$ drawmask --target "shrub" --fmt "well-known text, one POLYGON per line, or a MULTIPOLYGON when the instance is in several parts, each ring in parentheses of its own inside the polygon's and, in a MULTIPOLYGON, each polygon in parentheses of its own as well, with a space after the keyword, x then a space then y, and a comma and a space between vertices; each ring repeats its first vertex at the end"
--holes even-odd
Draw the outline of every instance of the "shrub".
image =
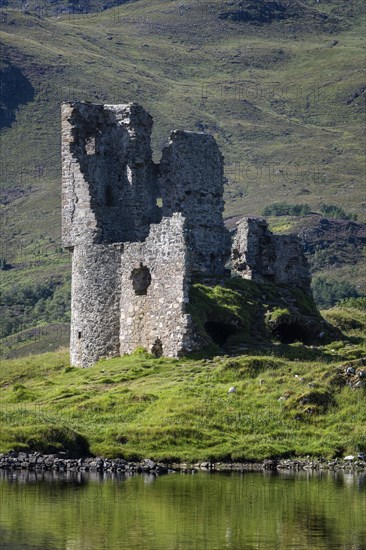
POLYGON ((4 257, 0 257, 0 270, 5 270, 9 268, 10 267, 8 263, 7 263, 5 258, 4 257))
POLYGON ((320 308, 329 308, 340 302, 341 300, 351 298, 358 298, 359 294, 356 288, 348 282, 322 278, 322 277, 315 278, 312 283, 312 290, 315 301, 320 308))
POLYGON ((357 219, 357 214, 347 214, 340 206, 329 204, 321 204, 320 209, 321 213, 325 216, 329 218, 339 219, 352 220, 356 221, 357 219))
POLYGON ((342 299, 338 304, 338 305, 342 307, 349 308, 357 309, 362 311, 366 311, 366 297, 362 296, 358 297, 354 297, 342 299))
POLYGON ((284 216, 288 215, 297 216, 303 216, 310 213, 312 208, 307 204, 298 204, 290 205, 292 204, 278 202, 271 205, 266 206, 262 212, 262 216, 284 216))
POLYGON ((71 299, 70 280, 62 281, 52 278, 48 280, 14 286, 3 292, 0 303, 2 316, 1 337, 5 337, 9 335, 26 329, 44 322, 56 322, 54 321, 67 322, 70 320, 70 305, 71 299))

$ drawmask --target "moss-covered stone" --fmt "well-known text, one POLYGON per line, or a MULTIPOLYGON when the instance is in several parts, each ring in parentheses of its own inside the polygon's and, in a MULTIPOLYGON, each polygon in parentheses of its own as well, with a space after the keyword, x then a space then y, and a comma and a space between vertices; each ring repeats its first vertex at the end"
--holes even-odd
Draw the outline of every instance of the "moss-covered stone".
POLYGON ((322 317, 317 309, 312 296, 307 294, 296 288, 286 285, 263 284, 237 277, 229 279, 219 284, 214 281, 205 280, 205 284, 199 283, 194 283, 191 288, 188 310, 203 336, 228 351, 234 351, 239 344, 261 345, 265 342, 277 341, 287 344, 298 341, 307 344, 316 343, 319 339, 325 342, 334 331, 322 317))

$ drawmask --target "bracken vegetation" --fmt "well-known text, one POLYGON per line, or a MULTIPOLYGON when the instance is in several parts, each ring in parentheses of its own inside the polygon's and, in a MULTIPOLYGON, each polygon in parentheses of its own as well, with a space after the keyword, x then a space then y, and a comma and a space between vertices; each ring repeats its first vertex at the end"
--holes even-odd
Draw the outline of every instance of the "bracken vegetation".
POLYGON ((66 322, 70 321, 70 278, 65 282, 52 278, 49 280, 29 283, 10 287, 6 291, 2 293, 0 300, 0 313, 2 314, 1 327, 1 338, 5 337, 42 323, 62 322, 66 322))
POLYGON ((306 204, 290 204, 283 202, 274 203, 265 207, 262 212, 262 215, 267 217, 270 216, 303 216, 310 213, 311 209, 310 205, 306 204))
POLYGON ((322 308, 329 308, 346 299, 351 298, 356 298, 360 297, 357 288, 353 285, 345 281, 341 281, 333 279, 328 279, 321 277, 316 277, 312 282, 312 290, 316 303, 322 308))

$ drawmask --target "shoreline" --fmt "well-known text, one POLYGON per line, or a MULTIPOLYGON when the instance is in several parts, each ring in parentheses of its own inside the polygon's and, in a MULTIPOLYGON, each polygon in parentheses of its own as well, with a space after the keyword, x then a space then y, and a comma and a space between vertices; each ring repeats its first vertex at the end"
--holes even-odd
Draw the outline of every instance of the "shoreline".
POLYGON ((11 452, 6 454, 0 453, 0 470, 24 470, 40 472, 46 471, 67 472, 118 472, 163 474, 177 472, 187 473, 204 472, 235 472, 266 471, 279 472, 288 470, 293 471, 343 471, 350 473, 366 471, 366 459, 356 457, 345 459, 326 460, 322 458, 292 459, 269 459, 257 462, 213 462, 205 461, 192 463, 178 462, 154 461, 150 459, 144 459, 140 461, 129 461, 122 458, 110 459, 102 457, 91 457, 69 458, 66 453, 50 454, 18 452, 11 452))

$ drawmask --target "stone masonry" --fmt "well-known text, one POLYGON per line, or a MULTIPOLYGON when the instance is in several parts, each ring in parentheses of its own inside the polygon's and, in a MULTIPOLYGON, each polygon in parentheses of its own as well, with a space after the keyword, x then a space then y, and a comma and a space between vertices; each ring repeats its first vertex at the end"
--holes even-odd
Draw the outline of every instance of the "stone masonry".
POLYGON ((140 345, 158 355, 162 354, 173 357, 201 347, 199 338, 195 331, 190 315, 184 313, 189 300, 190 268, 187 241, 186 219, 179 213, 175 213, 170 217, 164 217, 159 224, 153 224, 149 235, 143 243, 126 243, 123 254, 123 262, 121 270, 121 285, 123 289, 120 302, 120 354, 131 353, 140 345))
POLYGON ((295 235, 273 235, 264 219, 249 217, 240 219, 237 225, 237 230, 232 249, 232 265, 234 272, 244 278, 253 280, 257 282, 271 282, 277 284, 286 284, 298 287, 306 292, 310 292, 310 273, 300 238, 295 235))
MULTIPOLYGON (((203 133, 174 131, 158 165, 153 163, 150 140, 153 121, 151 116, 138 104, 102 105, 83 103, 64 103, 62 107, 62 230, 63 244, 72 252, 71 365, 87 367, 104 358, 122 355, 141 347, 158 356, 177 357, 205 346, 211 340, 197 329, 187 310, 191 280, 198 275, 223 277, 227 272, 226 265, 231 253, 230 235, 223 223, 224 196, 223 158, 213 137, 203 133)), ((239 222, 232 255, 234 273, 255 280, 294 284, 304 289, 309 288, 309 275, 299 240, 294 236, 278 237, 271 234, 264 219, 246 218, 239 222)))
POLYGON ((211 135, 179 131, 173 132, 169 144, 164 150, 160 166, 153 163, 150 142, 152 117, 136 104, 100 105, 81 103, 65 103, 62 107, 62 226, 63 244, 72 251, 71 364, 84 367, 94 364, 98 359, 128 353, 141 346, 155 354, 176 357, 199 348, 207 341, 198 333, 186 308, 188 303, 191 277, 197 274, 222 275, 230 255, 230 238, 223 221, 223 159, 215 141, 211 135))

